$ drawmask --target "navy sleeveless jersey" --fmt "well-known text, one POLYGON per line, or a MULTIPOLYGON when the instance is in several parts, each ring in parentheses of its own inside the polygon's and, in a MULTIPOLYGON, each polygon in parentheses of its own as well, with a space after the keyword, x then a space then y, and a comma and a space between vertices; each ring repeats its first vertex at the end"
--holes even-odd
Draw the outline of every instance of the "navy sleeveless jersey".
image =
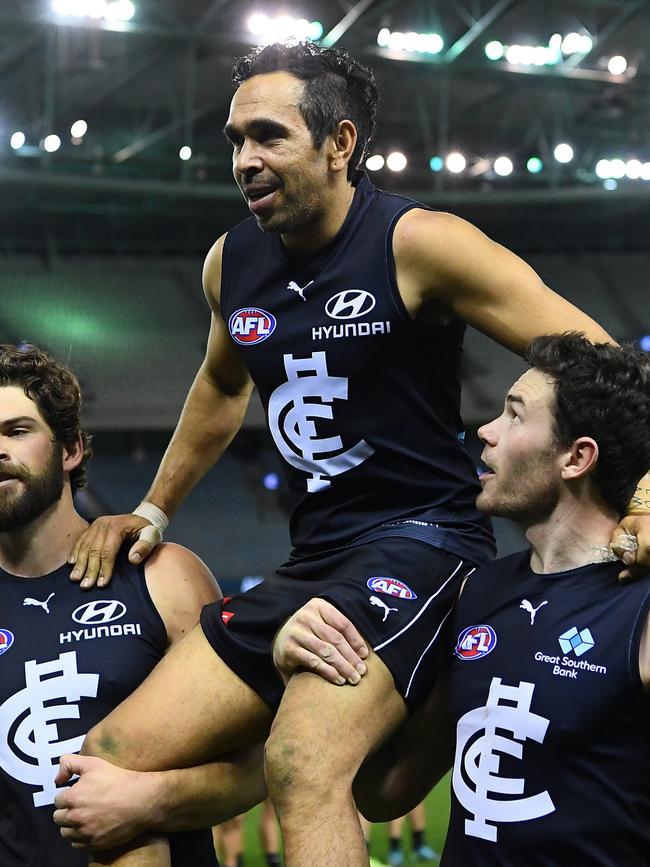
POLYGON ((640 638, 650 610, 650 575, 624 587, 617 582, 620 563, 593 564, 557 574, 535 575, 529 566, 529 551, 494 562, 470 576, 454 614, 454 649, 450 684, 452 713, 457 740, 452 782, 452 815, 442 863, 448 867, 486 867, 490 865, 540 867, 646 867, 650 864, 650 703, 641 683, 639 668, 640 638))
MULTIPOLYGON (((53 781, 61 754, 80 750, 86 732, 104 717, 140 684, 165 653, 167 643, 166 630, 147 590, 142 566, 136 567, 120 556, 109 588, 83 591, 69 580, 70 565, 40 578, 18 578, 0 570, 0 867, 86 867, 88 854, 75 850, 62 838, 52 818, 55 789, 53 781)), ((210 831, 171 835, 173 867, 189 864, 216 867, 210 831)))
POLYGON ((272 436, 283 460, 293 507, 290 528, 295 556, 330 549, 373 534, 413 536, 475 562, 484 562, 494 555, 489 521, 478 513, 474 504, 479 489, 473 464, 463 444, 459 371, 465 325, 459 319, 439 328, 410 319, 395 282, 392 242, 394 225, 405 212, 422 204, 375 189, 364 175, 360 178, 347 219, 332 242, 314 255, 302 258, 290 255, 277 234, 263 233, 251 217, 228 232, 222 254, 221 313, 262 398, 272 436))

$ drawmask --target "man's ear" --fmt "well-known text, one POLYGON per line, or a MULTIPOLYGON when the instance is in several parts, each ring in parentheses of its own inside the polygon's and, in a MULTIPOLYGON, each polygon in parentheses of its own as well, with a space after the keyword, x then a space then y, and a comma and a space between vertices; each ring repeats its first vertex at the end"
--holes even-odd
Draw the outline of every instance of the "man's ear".
POLYGON ((352 121, 346 119, 339 122, 336 130, 331 138, 332 146, 331 144, 329 159, 330 168, 334 171, 340 171, 347 170, 347 166, 353 154, 358 138, 356 129, 352 121))
POLYGON ((562 469, 562 478, 566 480, 582 478, 594 470, 598 461, 599 449, 595 440, 590 437, 580 437, 573 442, 570 449, 565 454, 562 469))
POLYGON ((63 445, 63 467, 64 471, 69 472, 75 469, 82 462, 84 453, 84 446, 81 434, 79 434, 74 442, 63 445))

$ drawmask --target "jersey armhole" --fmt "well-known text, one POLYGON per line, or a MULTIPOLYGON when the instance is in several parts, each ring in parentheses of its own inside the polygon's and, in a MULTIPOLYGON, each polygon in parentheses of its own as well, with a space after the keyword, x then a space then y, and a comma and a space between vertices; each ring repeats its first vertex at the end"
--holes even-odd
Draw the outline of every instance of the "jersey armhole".
POLYGON ((392 218, 389 224, 386 235, 385 258, 385 265, 389 288, 389 295, 398 314, 401 318, 410 323, 413 323, 413 319, 409 313, 403 301, 397 283, 393 247, 393 238, 396 225, 399 220, 409 211, 414 209, 431 210, 430 208, 416 201, 412 201, 403 206, 392 218))
POLYGON ((221 275, 219 295, 219 307, 223 321, 228 322, 224 311, 227 306, 227 302, 229 291, 229 282, 226 276, 228 268, 228 264, 230 257, 230 251, 232 231, 229 231, 226 235, 222 249, 221 264, 221 275))
POLYGON ((643 597, 636 616, 630 638, 628 650, 628 664, 631 680, 634 688, 639 690, 644 695, 649 695, 643 683, 641 675, 639 654, 640 655, 641 640, 650 612, 650 589, 648 589, 643 597))

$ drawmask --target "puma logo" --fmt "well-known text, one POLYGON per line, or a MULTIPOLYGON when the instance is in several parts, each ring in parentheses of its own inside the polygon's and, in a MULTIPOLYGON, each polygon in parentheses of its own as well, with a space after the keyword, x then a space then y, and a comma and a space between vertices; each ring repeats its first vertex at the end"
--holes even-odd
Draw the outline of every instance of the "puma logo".
POLYGON ((534 623, 535 617, 540 608, 547 604, 547 601, 543 601, 537 608, 533 608, 532 604, 527 599, 523 599, 519 607, 529 613, 531 618, 531 625, 535 624, 534 623))
POLYGON ((44 602, 30 597, 27 597, 24 599, 23 606, 38 606, 43 608, 48 615, 50 611, 48 606, 51 599, 56 595, 53 591, 44 602))
POLYGON ((379 607, 383 609, 384 613, 382 622, 385 622, 391 611, 398 611, 398 608, 392 608, 387 605, 381 599, 376 596, 372 596, 368 598, 371 604, 371 605, 379 607))
POLYGON ((312 280, 304 286, 300 287, 295 281, 290 281, 288 285, 287 284, 287 289, 297 292, 300 297, 303 301, 307 301, 306 300, 304 293, 307 288, 315 282, 312 280))

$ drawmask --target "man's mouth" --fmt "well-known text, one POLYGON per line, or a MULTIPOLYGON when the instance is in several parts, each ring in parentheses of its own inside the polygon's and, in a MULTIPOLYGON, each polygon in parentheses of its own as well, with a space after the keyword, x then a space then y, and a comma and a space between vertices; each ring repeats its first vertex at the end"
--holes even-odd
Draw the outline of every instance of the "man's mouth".
POLYGON ((18 480, 17 477, 4 473, 0 473, 0 485, 12 482, 18 480))
POLYGON ((493 468, 482 458, 481 460, 481 464, 478 469, 479 469, 478 478, 479 476, 479 481, 483 481, 495 476, 496 474, 493 468))
POLYGON ((254 214, 268 206, 271 202, 274 195, 277 191, 278 187, 266 185, 250 185, 244 189, 249 204, 249 208, 254 214))

